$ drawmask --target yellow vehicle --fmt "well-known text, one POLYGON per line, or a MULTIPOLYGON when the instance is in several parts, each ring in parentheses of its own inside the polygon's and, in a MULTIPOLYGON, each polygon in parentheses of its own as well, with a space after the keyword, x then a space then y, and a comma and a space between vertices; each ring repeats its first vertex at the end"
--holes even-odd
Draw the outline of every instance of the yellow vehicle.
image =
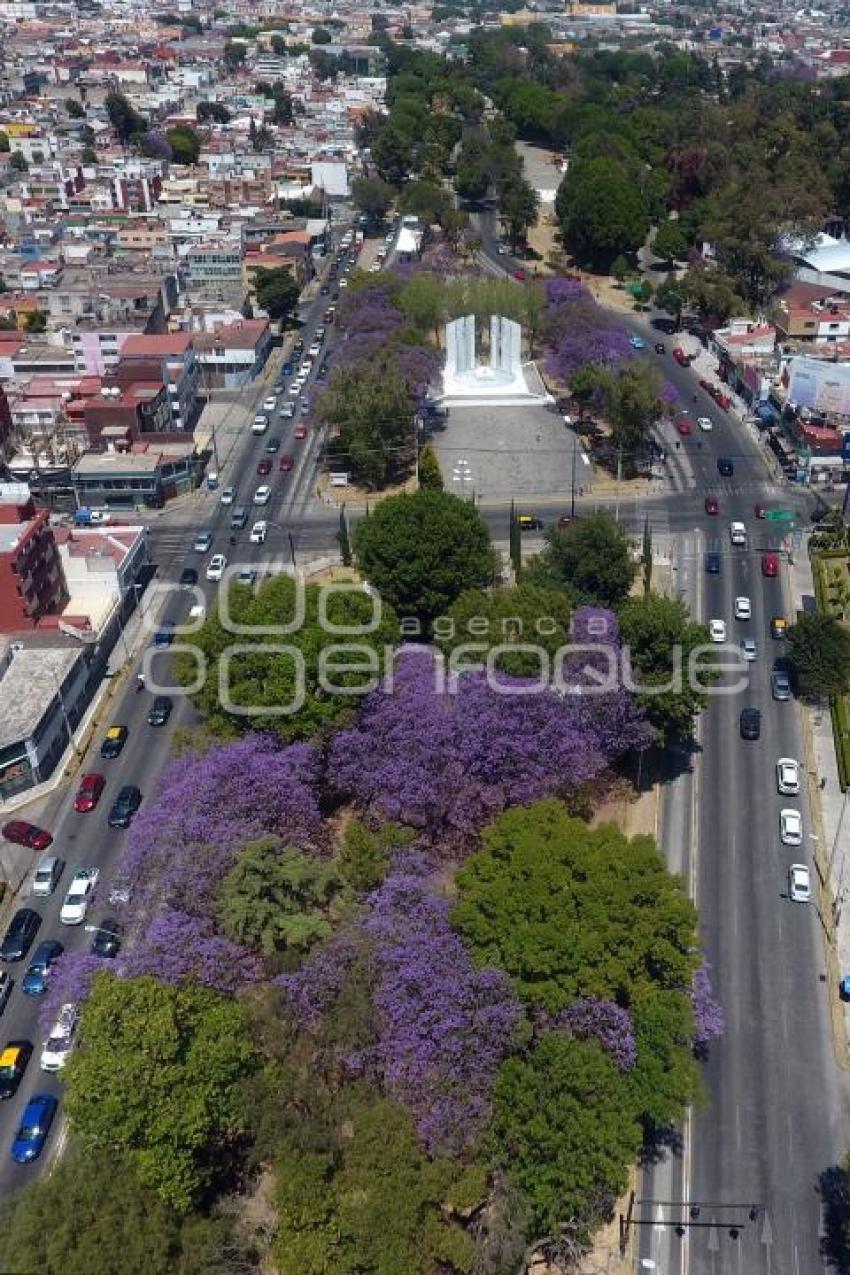
POLYGON ((128 736, 128 729, 125 725, 114 724, 107 731, 100 750, 101 757, 108 759, 117 757, 122 750, 128 736))
POLYGON ((543 523, 540 519, 528 514, 517 514, 516 521, 521 531, 543 530, 543 523))
POLYGON ((771 620, 771 636, 775 639, 781 640, 785 638, 787 633, 787 621, 784 617, 778 616, 774 616, 771 620))

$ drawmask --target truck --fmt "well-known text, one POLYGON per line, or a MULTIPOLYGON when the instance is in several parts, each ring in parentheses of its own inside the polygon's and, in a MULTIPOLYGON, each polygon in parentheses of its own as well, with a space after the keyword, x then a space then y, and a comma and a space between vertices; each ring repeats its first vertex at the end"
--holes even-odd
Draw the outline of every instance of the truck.
POLYGON ((108 524, 111 520, 111 515, 107 512, 86 507, 80 507, 75 511, 74 518, 75 525, 83 527, 88 526, 99 526, 108 524))

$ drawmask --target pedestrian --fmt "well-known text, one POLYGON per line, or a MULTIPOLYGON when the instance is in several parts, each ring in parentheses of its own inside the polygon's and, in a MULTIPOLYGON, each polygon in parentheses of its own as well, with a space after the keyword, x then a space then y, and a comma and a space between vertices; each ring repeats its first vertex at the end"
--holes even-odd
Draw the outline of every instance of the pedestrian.
POLYGON ((827 784, 827 777, 822 777, 820 781, 820 787, 821 791, 824 790, 827 784))

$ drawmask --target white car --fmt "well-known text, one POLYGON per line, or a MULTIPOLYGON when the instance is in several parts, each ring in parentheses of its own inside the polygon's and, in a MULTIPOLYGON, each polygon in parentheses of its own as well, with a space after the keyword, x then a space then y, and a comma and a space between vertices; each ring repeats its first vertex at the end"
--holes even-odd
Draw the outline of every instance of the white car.
POLYGON ((704 432, 710 432, 713 428, 712 420, 706 417, 697 417, 697 424, 700 430, 704 432))
POLYGON ((747 540, 747 536, 745 524, 739 521, 733 521, 730 526, 730 537, 732 545, 742 546, 746 546, 747 540))
POLYGON ((223 488, 220 494, 220 502, 224 505, 232 505, 235 498, 235 488, 232 486, 228 486, 223 488))
POLYGON ((89 905, 93 897, 99 876, 99 870, 95 868, 78 869, 73 876, 68 892, 60 910, 59 919, 63 925, 78 925, 84 921, 89 905))
POLYGON ((734 614, 736 619, 741 620, 750 620, 752 615, 751 604, 749 597, 741 596, 735 598, 734 605, 734 614))
POLYGON ((214 554, 211 559, 206 570, 206 579, 210 581, 220 581, 223 577, 227 564, 227 560, 224 554, 214 554))
POLYGON ((802 815, 798 810, 790 808, 780 810, 780 837, 783 844, 791 846, 801 846, 803 839, 802 815))
POLYGON ((780 794, 785 795, 798 795, 800 791, 800 774, 798 761, 790 758, 780 758, 776 764, 776 771, 777 787, 780 794))
POLYGON ((277 399, 275 395, 269 395, 263 402, 263 409, 267 412, 273 412, 277 404, 277 399))
POLYGON ((726 638, 726 623, 721 619, 712 619, 709 623, 709 631, 712 642, 719 643, 725 642, 726 638))
POLYGON ((268 504, 271 496, 271 488, 266 485, 261 485, 255 492, 253 499, 254 505, 264 505, 268 504))
POLYGON ((788 871, 788 888, 789 896, 792 901, 804 903, 811 901, 811 889, 809 868, 805 865, 799 864, 792 864, 788 871))
POLYGON ((752 638, 747 638, 742 641, 742 653, 745 660, 751 662, 756 661, 758 653, 756 640, 752 638))
POLYGON ((315 341, 309 348, 309 354, 312 358, 316 358, 321 352, 321 344, 319 341, 315 341))
POLYGON ((280 408, 278 414, 280 419, 289 419, 293 418, 295 411, 295 407, 293 403, 284 403, 280 408))
POLYGON ((288 393, 290 398, 297 399, 300 393, 303 383, 297 377, 290 387, 288 393))
POLYGON ((65 1003, 60 1008, 58 1016, 42 1049, 40 1061, 40 1066, 43 1071, 54 1072, 63 1068, 74 1045, 79 1014, 75 1003, 65 1003))
POLYGON ((249 542, 256 544, 264 544, 267 534, 267 524, 265 520, 260 520, 254 523, 249 536, 249 542))
POLYGON ((48 897, 52 895, 64 868, 64 860, 54 854, 46 854, 40 860, 33 877, 32 892, 35 897, 48 897))

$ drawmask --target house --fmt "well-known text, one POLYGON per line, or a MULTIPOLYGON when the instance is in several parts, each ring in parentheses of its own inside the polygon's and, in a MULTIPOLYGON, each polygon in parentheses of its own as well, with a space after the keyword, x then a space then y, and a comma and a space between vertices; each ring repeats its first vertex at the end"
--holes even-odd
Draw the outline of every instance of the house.
POLYGON ((202 382, 205 387, 218 386, 237 388, 247 384, 259 375, 266 363, 272 348, 273 338, 269 323, 265 319, 243 320, 219 326, 213 333, 195 334, 194 340, 202 373, 202 382))
POLYGON ((123 344, 119 361, 114 374, 118 384, 126 384, 132 381, 161 382, 166 385, 171 405, 172 431, 179 433, 191 432, 201 405, 198 396, 200 373, 192 336, 183 332, 164 335, 133 335, 123 344))

